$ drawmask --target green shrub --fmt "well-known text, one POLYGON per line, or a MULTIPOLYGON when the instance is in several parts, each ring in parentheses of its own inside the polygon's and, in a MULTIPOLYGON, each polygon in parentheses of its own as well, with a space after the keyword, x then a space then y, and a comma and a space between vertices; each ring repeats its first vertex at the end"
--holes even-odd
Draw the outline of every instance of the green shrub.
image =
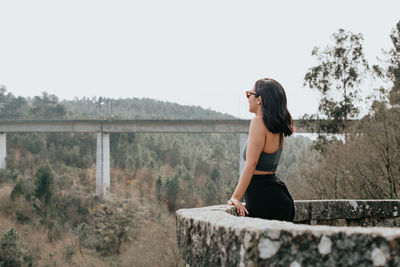
POLYGON ((19 174, 19 171, 16 169, 12 169, 8 168, 4 170, 0 170, 0 182, 16 181, 19 174))
POLYGON ((137 230, 141 223, 140 217, 138 213, 137 209, 131 201, 125 200, 122 201, 108 200, 108 202, 98 206, 93 214, 94 218, 93 224, 95 241, 95 249, 103 256, 112 256, 120 253, 120 248, 124 242, 131 241, 136 238, 137 230))
POLYGON ((75 253, 77 245, 75 244, 77 243, 70 243, 65 246, 64 255, 63 255, 65 260, 69 263, 71 263, 72 259, 72 257, 75 253))
POLYGON ((33 259, 31 255, 28 250, 24 248, 22 240, 19 235, 17 231, 11 228, 7 233, 6 232, 0 241, 0 266, 5 266, 3 267, 10 266, 33 266, 34 264, 33 259))
POLYGON ((35 197, 42 201, 42 203, 47 204, 49 203, 51 198, 53 194, 53 189, 54 179, 52 171, 51 171, 50 167, 45 165, 40 167, 39 168, 36 173, 35 178, 35 188, 34 193, 35 197))
POLYGON ((21 178, 20 180, 18 180, 13 189, 10 195, 10 199, 13 201, 20 196, 25 196, 26 191, 26 187, 24 182, 21 178))
POLYGON ((90 226, 89 225, 85 223, 80 223, 82 224, 77 225, 74 229, 78 236, 78 248, 81 254, 83 256, 82 247, 87 246, 88 246, 87 242, 89 234, 90 228, 90 226))
POLYGON ((169 211, 175 211, 178 197, 178 195, 181 189, 179 184, 179 180, 178 176, 174 176, 169 178, 163 186, 163 195, 167 201, 169 211))
POLYGON ((62 175, 56 179, 56 183, 58 190, 70 190, 73 184, 73 180, 69 177, 65 175, 62 175))
POLYGON ((18 210, 17 209, 16 214, 17 221, 21 223, 22 224, 23 224, 29 221, 30 218, 27 216, 22 213, 24 212, 22 212, 18 210))

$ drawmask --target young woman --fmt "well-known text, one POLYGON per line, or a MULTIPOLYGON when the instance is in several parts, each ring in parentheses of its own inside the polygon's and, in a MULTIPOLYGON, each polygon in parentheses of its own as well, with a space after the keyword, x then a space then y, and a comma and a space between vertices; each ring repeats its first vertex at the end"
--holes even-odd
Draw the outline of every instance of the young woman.
POLYGON ((247 143, 244 152, 245 165, 236 188, 231 198, 228 202, 229 205, 235 205, 240 216, 246 216, 288 221, 293 221, 295 212, 294 202, 284 183, 275 174, 284 144, 284 136, 290 136, 293 132, 293 123, 292 118, 287 108, 286 94, 282 86, 277 81, 267 78, 256 81, 253 90, 245 92, 249 103, 249 111, 257 115, 251 121, 247 143), (246 207, 241 204, 240 200, 245 196, 246 207))

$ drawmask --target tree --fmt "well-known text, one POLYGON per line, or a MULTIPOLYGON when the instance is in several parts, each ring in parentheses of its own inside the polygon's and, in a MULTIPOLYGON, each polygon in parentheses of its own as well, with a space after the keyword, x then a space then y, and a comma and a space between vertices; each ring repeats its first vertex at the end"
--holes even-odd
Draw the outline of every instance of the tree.
POLYGON ((8 232, 4 234, 0 241, 0 266, 34 266, 34 262, 32 256, 28 250, 24 246, 23 241, 18 233, 15 229, 11 228, 8 232))
POLYGON ((217 203, 218 199, 218 193, 216 184, 211 180, 207 180, 206 184, 205 193, 205 201, 207 205, 212 205, 217 203))
POLYGON ((393 30, 390 36, 394 47, 389 51, 390 57, 390 61, 389 59, 390 64, 388 70, 388 75, 392 80, 394 85, 390 92, 389 98, 392 105, 400 105, 400 20, 396 26, 393 30))
POLYGON ((53 195, 53 191, 54 179, 53 174, 49 166, 41 166, 37 171, 35 177, 35 187, 36 185, 34 192, 35 197, 39 199, 44 204, 48 205, 53 195))
POLYGON ((221 175, 217 168, 214 168, 211 172, 210 176, 211 180, 215 183, 218 183, 221 176, 221 175))
POLYGON ((22 97, 20 97, 16 98, 13 94, 9 93, 6 93, 6 87, 2 85, 0 85, 0 119, 17 119, 21 118, 25 115, 28 108, 28 104, 26 100, 22 97))
MULTIPOLYGON (((387 108, 388 100, 380 102, 375 100, 371 108, 371 114, 364 119, 363 126, 364 138, 369 150, 367 154, 370 159, 369 164, 363 164, 380 172, 373 175, 382 178, 383 183, 380 185, 388 185, 382 190, 385 194, 384 197, 394 198, 394 197, 398 198, 398 190, 397 186, 399 182, 400 168, 400 136, 399 132, 400 128, 400 113, 398 109, 391 108, 387 108), (371 162, 373 162, 374 166, 371 166, 371 162)), ((388 99, 393 95, 389 95, 388 99)))
POLYGON ((393 84, 386 88, 382 87, 378 89, 368 115, 364 116, 357 125, 357 128, 349 129, 346 143, 336 142, 331 142, 325 146, 326 153, 322 154, 316 165, 311 168, 309 164, 305 165, 306 169, 298 174, 311 185, 314 196, 321 198, 374 198, 378 199, 387 198, 395 198, 399 197, 400 167, 400 111, 399 107, 400 101, 399 95, 400 73, 400 21, 390 35, 394 47, 386 53, 387 57, 383 66, 372 66, 378 77, 390 80, 393 84))
POLYGON ((162 187, 163 186, 161 176, 158 176, 158 177, 156 181, 156 186, 155 191, 157 199, 159 199, 160 201, 161 197, 161 193, 162 187))
POLYGON ((174 175, 173 177, 169 178, 166 182, 163 187, 164 191, 164 195, 167 202, 169 212, 170 211, 175 211, 176 207, 176 203, 177 201, 178 195, 181 189, 179 183, 178 176, 174 175))
MULTIPOLYGON (((372 145, 374 150, 378 152, 379 156, 377 156, 375 162, 384 166, 381 174, 388 186, 387 195, 390 197, 398 197, 396 185, 400 171, 400 136, 399 132, 400 104, 400 20, 391 32, 390 36, 393 46, 389 51, 384 51, 386 58, 383 62, 385 65, 381 67, 374 64, 373 68, 378 77, 388 79, 392 82, 392 86, 388 88, 382 87, 378 89, 378 99, 374 101, 371 107, 371 114, 364 119, 370 130, 366 132, 367 143, 372 145)), ((381 191, 386 193, 386 189, 381 191)), ((375 153, 368 153, 372 155, 375 153)))
POLYGON ((365 58, 362 44, 363 38, 362 34, 355 34, 341 29, 340 29, 332 35, 334 42, 334 46, 328 46, 322 50, 316 47, 312 51, 312 56, 316 57, 319 63, 318 65, 311 68, 304 78, 304 85, 308 85, 311 89, 317 89, 322 95, 318 109, 320 113, 312 115, 305 115, 304 118, 309 120, 317 119, 317 129, 313 129, 319 133, 323 132, 328 133, 344 133, 346 141, 347 135, 348 120, 356 117, 359 113, 359 109, 356 105, 359 96, 359 86, 363 79, 364 72, 369 69, 368 64, 365 58), (320 121, 319 119, 327 119, 328 123, 320 121))
POLYGON ((392 106, 400 105, 400 20, 396 25, 392 32, 390 36, 393 46, 389 51, 384 51, 387 57, 386 64, 388 65, 385 67, 381 67, 377 65, 374 65, 373 68, 378 77, 384 77, 389 79, 393 83, 393 87, 389 91, 389 101, 392 106))
POLYGON ((31 112, 35 119, 62 119, 66 114, 66 107, 62 104, 58 102, 58 98, 54 95, 50 95, 46 92, 42 92, 42 96, 35 96, 33 100, 31 112))

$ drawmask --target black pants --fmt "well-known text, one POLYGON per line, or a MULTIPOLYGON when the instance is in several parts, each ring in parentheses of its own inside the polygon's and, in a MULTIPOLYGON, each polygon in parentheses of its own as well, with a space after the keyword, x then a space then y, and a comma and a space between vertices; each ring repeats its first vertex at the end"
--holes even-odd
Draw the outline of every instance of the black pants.
POLYGON ((248 211, 250 217, 256 217, 266 219, 289 221, 294 221, 295 209, 294 202, 285 184, 275 175, 254 175, 253 176, 245 194, 246 208, 248 211))

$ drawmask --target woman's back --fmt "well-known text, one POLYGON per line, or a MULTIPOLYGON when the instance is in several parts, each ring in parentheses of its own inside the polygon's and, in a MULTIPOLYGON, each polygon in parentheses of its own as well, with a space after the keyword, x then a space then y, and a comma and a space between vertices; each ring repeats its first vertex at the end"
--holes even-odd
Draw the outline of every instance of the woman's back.
POLYGON ((280 140, 282 143, 282 149, 283 147, 283 138, 282 134, 278 133, 273 133, 269 131, 265 125, 265 124, 262 117, 255 117, 253 120, 258 126, 263 128, 265 141, 264 146, 262 151, 265 153, 269 153, 270 154, 275 153, 278 149, 280 140))
POLYGON ((278 133, 271 133, 270 131, 266 130, 265 139, 265 143, 263 148, 263 152, 269 154, 276 153, 279 148, 279 142, 281 142, 281 147, 283 150, 283 135, 278 133))
MULTIPOLYGON (((266 127, 262 118, 258 117, 253 119, 255 123, 259 125, 263 129, 264 141, 263 147, 256 167, 253 174, 264 174, 271 173, 275 172, 278 165, 283 147, 283 135, 279 133, 273 133, 269 131, 266 127)), ((244 158, 246 161, 246 155, 244 150, 244 158)), ((247 145, 245 149, 246 150, 247 145)))

